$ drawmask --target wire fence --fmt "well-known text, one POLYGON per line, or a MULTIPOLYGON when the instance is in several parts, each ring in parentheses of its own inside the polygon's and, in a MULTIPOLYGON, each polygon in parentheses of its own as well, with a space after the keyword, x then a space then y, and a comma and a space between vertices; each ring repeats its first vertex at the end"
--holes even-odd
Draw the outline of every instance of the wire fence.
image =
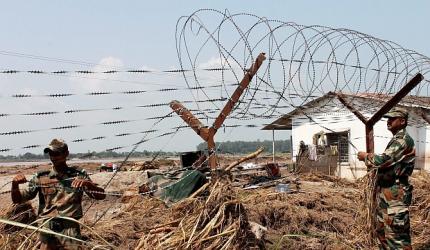
MULTIPOLYGON (((352 30, 314 25, 309 26, 267 18, 245 13, 232 14, 211 9, 203 9, 178 19, 175 36, 178 64, 176 69, 161 70, 115 67, 77 60, 71 60, 4 51, 0 51, 0 56, 9 56, 87 67, 83 69, 70 70, 59 66, 57 70, 30 69, 24 70, 11 66, 0 70, 1 84, 15 77, 36 79, 30 88, 25 84, 4 88, 0 101, 4 108, 0 113, 0 118, 4 124, 0 133, 3 142, 0 149, 2 153, 27 150, 37 150, 53 137, 64 137, 69 142, 84 145, 90 142, 98 143, 97 147, 107 151, 119 151, 132 148, 123 162, 138 148, 149 142, 170 138, 159 150, 163 151, 177 134, 189 128, 181 124, 180 118, 174 115, 168 106, 171 100, 177 99, 209 126, 213 122, 247 70, 260 52, 265 52, 268 59, 261 67, 237 103, 228 119, 224 129, 229 130, 224 139, 236 133, 246 138, 251 134, 242 130, 249 128, 255 131, 287 113, 294 115, 296 110, 301 110, 301 115, 293 126, 312 124, 332 132, 334 124, 359 121, 334 98, 327 93, 344 93, 347 102, 363 114, 370 116, 375 112, 413 76, 418 72, 428 78, 430 67, 430 59, 416 51, 404 48, 399 44, 352 30), (84 86, 77 90, 75 85, 55 85, 44 86, 36 80, 43 78, 55 83, 59 77, 71 79, 79 78, 93 86, 84 86), (86 87, 98 87, 93 91, 86 91, 86 87), (146 111, 135 112, 136 107, 146 111), (97 70, 96 66, 102 66, 103 70, 97 70), (217 24, 212 20, 220 20, 217 24)), ((425 79, 411 94, 402 100, 401 105, 411 108, 411 125, 426 128, 428 123, 424 116, 430 114, 429 82, 425 79)), ((353 138, 348 141, 353 148, 357 149, 353 138)), ((118 196, 123 194, 112 192, 108 195, 118 196)), ((420 143, 430 143, 419 138, 420 143)))

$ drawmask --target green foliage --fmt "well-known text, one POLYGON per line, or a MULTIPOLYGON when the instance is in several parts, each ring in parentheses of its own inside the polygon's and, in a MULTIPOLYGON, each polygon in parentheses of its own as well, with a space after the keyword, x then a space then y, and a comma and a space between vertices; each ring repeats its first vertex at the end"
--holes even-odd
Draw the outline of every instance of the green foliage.
MULTIPOLYGON (((217 143, 218 152, 223 153, 240 154, 244 154, 253 152, 261 146, 265 147, 270 152, 272 148, 272 141, 267 140, 263 141, 256 140, 258 141, 230 141, 219 143, 217 143)), ((128 154, 128 152, 112 152, 114 151, 92 152, 88 151, 87 153, 71 153, 69 158, 90 159, 120 158, 125 158, 128 154)), ((0 155, 0 161, 30 161, 45 160, 49 158, 48 155, 40 154, 27 153, 19 155, 10 155, 4 156, 0 155)), ((146 150, 139 152, 133 152, 132 157, 152 157, 156 155, 159 157, 168 156, 178 156, 178 152, 155 152, 146 150)), ((275 142, 275 152, 282 153, 291 152, 291 145, 290 140, 279 140, 275 142)), ((197 146, 197 150, 205 151, 207 147, 206 143, 201 143, 197 146)))
MULTIPOLYGON (((239 154, 244 154, 253 152, 257 150, 261 145, 267 150, 272 150, 272 141, 267 140, 263 141, 256 140, 258 141, 229 141, 217 143, 216 147, 218 148, 218 152, 224 153, 239 154)), ((291 144, 290 140, 276 140, 275 143, 275 152, 282 153, 291 152, 291 144)), ((197 146, 197 150, 207 150, 207 146, 206 143, 201 143, 197 146)))
MULTIPOLYGON (((109 151, 97 152, 93 151, 93 152, 69 154, 69 158, 90 159, 95 159, 116 158, 125 158, 130 152, 117 152, 109 151)), ((0 155, 0 161, 31 161, 44 160, 49 159, 48 155, 44 154, 35 154, 26 152, 28 153, 17 155, 10 155, 4 156, 0 155)), ((145 150, 141 152, 133 152, 132 157, 151 157, 156 155, 161 156, 177 156, 177 152, 154 152, 145 150)))

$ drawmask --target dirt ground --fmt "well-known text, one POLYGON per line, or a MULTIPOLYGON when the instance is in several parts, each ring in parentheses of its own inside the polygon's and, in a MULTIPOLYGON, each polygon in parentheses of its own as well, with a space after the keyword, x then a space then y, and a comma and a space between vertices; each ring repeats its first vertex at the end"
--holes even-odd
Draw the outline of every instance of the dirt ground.
MULTIPOLYGON (((229 190, 231 199, 241 206, 247 221, 257 223, 267 229, 263 238, 265 248, 272 249, 370 249, 375 248, 369 241, 369 232, 366 227, 364 195, 364 180, 353 182, 331 176, 308 174, 293 175, 283 168, 282 173, 290 182, 291 193, 278 192, 275 187, 260 188, 245 190, 234 181, 229 190)), ((183 208, 183 205, 168 207, 156 198, 138 196, 126 200, 121 194, 128 190, 135 188, 147 180, 146 171, 119 171, 106 189, 108 196, 104 201, 95 201, 85 198, 84 205, 85 216, 80 221, 92 229, 83 228, 83 235, 85 240, 101 244, 100 235, 117 249, 135 249, 138 245, 140 249, 164 249, 159 247, 147 247, 148 242, 154 243, 154 239, 168 239, 169 233, 153 233, 154 229, 160 227, 164 224, 180 219, 184 219, 190 208, 183 208)), ((415 187, 414 192, 414 202, 411 208, 411 217, 414 249, 430 249, 430 197, 427 193, 430 188, 430 175, 422 173, 414 175, 411 181, 415 187)), ((3 168, 0 174, 0 191, 6 191, 11 187, 8 183, 19 170, 30 178, 33 173, 42 169, 49 169, 49 165, 42 166, 18 166, 3 168)), ((98 163, 86 163, 79 165, 90 173, 93 181, 103 186, 111 179, 114 173, 97 171, 98 163)), ((0 210, 5 211, 11 204, 10 193, 0 195, 0 210)), ((176 159, 170 161, 158 162, 157 168, 165 169, 179 165, 176 159)), ((0 243, 8 249, 12 249, 10 237, 2 233, 0 243)), ((187 205, 202 204, 202 198, 198 198, 187 205)), ((223 158, 222 165, 231 162, 235 158, 223 158)), ((268 158, 253 161, 257 163, 269 162, 268 158)), ((127 166, 132 167, 136 162, 129 162, 127 166)), ((37 198, 32 203, 37 209, 37 198)), ((171 238, 175 229, 171 229, 171 238)), ((262 175, 262 173, 255 173, 252 175, 262 175)))

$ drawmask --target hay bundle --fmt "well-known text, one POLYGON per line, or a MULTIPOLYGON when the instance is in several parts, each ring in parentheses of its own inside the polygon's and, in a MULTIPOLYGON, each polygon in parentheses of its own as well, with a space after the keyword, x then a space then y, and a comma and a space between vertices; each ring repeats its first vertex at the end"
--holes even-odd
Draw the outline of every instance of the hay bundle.
POLYGON ((246 249, 258 245, 259 242, 251 231, 246 211, 243 206, 236 198, 236 194, 228 183, 219 179, 207 187, 205 191, 208 195, 206 199, 196 198, 189 198, 177 204, 172 207, 174 217, 180 219, 154 228, 142 237, 136 249, 242 249, 246 249))
POLYGON ((419 174, 414 175, 411 181, 414 187, 413 196, 413 201, 412 205, 410 209, 411 219, 411 226, 413 238, 412 239, 415 249, 430 249, 430 237, 429 239, 430 231, 430 196, 429 192, 430 188, 430 174, 422 170, 419 174))
MULTIPOLYGON (((1 218, 13 221, 20 222, 25 224, 29 224, 36 220, 36 215, 35 211, 32 206, 31 203, 27 202, 26 203, 14 204, 12 204, 7 208, 0 211, 0 216, 1 218)), ((5 224, 0 224, 0 233, 4 234, 8 234, 22 229, 21 228, 5 224)))
MULTIPOLYGON (((364 184, 364 196, 362 202, 364 201, 366 214, 365 215, 366 220, 365 221, 365 226, 360 229, 365 229, 364 233, 365 237, 361 240, 366 241, 367 245, 375 245, 377 236, 376 237, 377 215, 378 201, 376 180, 377 182, 377 171, 378 170, 374 169, 367 174, 362 180, 364 184)), ((361 219, 364 217, 362 216, 359 218, 361 219)))
MULTIPOLYGON (((410 206, 411 230, 412 241, 414 249, 430 249, 430 240, 428 236, 430 233, 430 195, 428 191, 430 188, 430 174, 425 171, 421 171, 421 172, 412 176, 411 181, 414 187, 412 205, 410 206)), ((374 226, 376 222, 376 210, 377 206, 376 187, 376 179, 374 175, 368 174, 363 180, 365 194, 362 200, 367 205, 366 210, 366 222, 364 227, 363 224, 363 213, 359 213, 354 233, 357 237, 355 237, 354 242, 362 242, 366 245, 371 246, 377 244, 376 238, 371 238, 369 233, 365 232, 374 232, 374 226), (365 235, 367 237, 358 237, 359 234, 361 236, 365 235)))
MULTIPOLYGON (((29 224, 35 221, 37 217, 31 203, 27 202, 26 203, 16 204, 12 204, 5 208, 0 211, 0 218, 22 223, 29 224)), ((1 249, 15 249, 26 239, 25 232, 23 232, 21 227, 18 227, 6 224, 0 224, 0 245, 1 249)), ((32 239, 27 240, 27 245, 30 246, 34 243, 35 237, 32 237, 32 239)))

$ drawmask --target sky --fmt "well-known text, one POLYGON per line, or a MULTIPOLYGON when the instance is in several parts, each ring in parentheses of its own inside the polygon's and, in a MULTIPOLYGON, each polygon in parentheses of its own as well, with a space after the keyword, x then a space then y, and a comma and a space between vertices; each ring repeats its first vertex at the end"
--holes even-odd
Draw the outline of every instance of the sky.
MULTIPOLYGON (((351 1, 270 1, 223 1, 84 1, 4 1, 0 10, 0 69, 56 71, 61 70, 82 70, 103 71, 111 69, 149 69, 160 73, 145 74, 80 75, 76 74, 59 75, 45 74, 0 74, 0 97, 1 113, 13 115, 0 117, 2 124, 0 133, 1 149, 11 149, 2 155, 15 155, 27 152, 41 153, 43 148, 36 145, 45 145, 54 137, 62 138, 67 141, 72 152, 100 151, 121 146, 120 151, 130 151, 135 143, 143 139, 148 141, 138 146, 138 150, 192 151, 202 140, 192 131, 181 130, 171 135, 159 136, 164 133, 174 131, 173 127, 185 125, 177 116, 166 120, 147 118, 168 115, 171 111, 168 106, 146 109, 137 106, 168 102, 174 99, 181 101, 203 99, 203 93, 193 95, 186 91, 158 92, 159 88, 182 88, 188 86, 181 74, 159 72, 165 70, 180 68, 175 39, 177 21, 182 16, 187 16, 200 9, 214 9, 222 12, 237 13, 249 13, 262 17, 305 25, 318 25, 356 30, 379 38, 393 41, 405 47, 430 56, 428 21, 429 1, 387 1, 373 0, 351 1), (79 112, 66 115, 51 115, 29 116, 21 115, 37 112, 77 110, 79 109, 100 109, 89 112, 79 112), (53 93, 77 93, 69 98, 50 98, 36 96, 53 93), (122 95, 118 92, 144 90, 149 92, 141 95, 122 95), (111 126, 99 125, 104 122, 126 120, 132 122, 111 126), (85 93, 107 91, 115 94, 103 96, 89 96, 85 93), (11 98, 10 95, 23 93, 35 96, 31 98, 11 98), (80 125, 73 129, 51 129, 69 125, 80 125), (34 131, 29 133, 6 135, 13 131, 34 131), (158 130, 151 134, 139 133, 148 130, 158 130), (134 134, 127 136, 115 136, 124 133, 134 134), (83 141, 71 143, 79 138, 83 141), (23 148, 36 144, 34 148, 23 148)), ((253 127, 218 130, 216 141, 239 140, 272 140, 272 132, 253 127)), ((212 63, 217 49, 208 47, 204 58, 197 65, 201 67, 217 66, 212 63)), ((209 85, 219 83, 221 79, 219 74, 206 73, 199 76, 209 85)), ((212 98, 229 96, 220 90, 208 90, 212 98)), ((290 138, 289 132, 276 132, 276 138, 283 140, 290 138)), ((219 21, 218 17, 208 15, 206 23, 216 25, 219 21)), ((255 122, 246 119, 241 125, 260 125, 271 121, 255 122)), ((226 30, 225 43, 231 42, 226 30)), ((192 52, 196 54, 196 47, 191 47, 192 52)), ((223 102, 219 102, 217 107, 222 107, 223 102)), ((236 123, 227 120, 226 124, 236 123)), ((204 109, 204 104, 197 108, 204 109)))

